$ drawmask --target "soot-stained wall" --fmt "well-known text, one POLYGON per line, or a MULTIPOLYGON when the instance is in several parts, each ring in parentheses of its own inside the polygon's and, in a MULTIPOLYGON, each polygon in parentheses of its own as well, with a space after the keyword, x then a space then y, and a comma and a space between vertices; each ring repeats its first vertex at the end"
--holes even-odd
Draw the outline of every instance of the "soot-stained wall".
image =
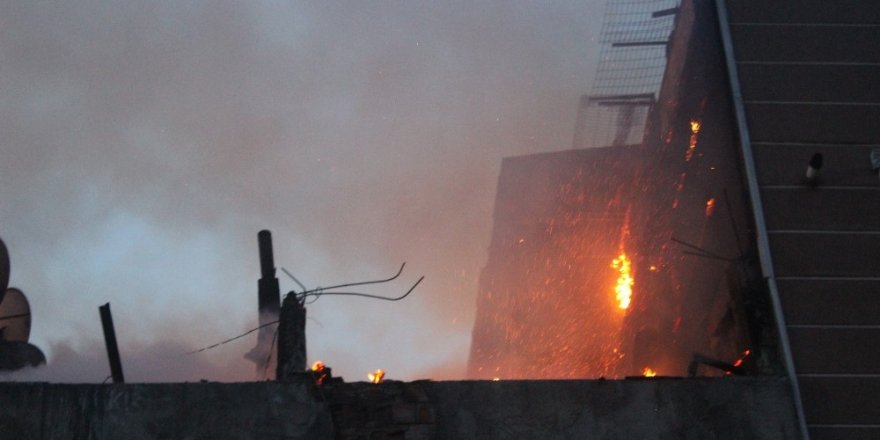
POLYGON ((388 382, 377 385, 366 383, 341 383, 315 387, 305 377, 301 382, 285 383, 271 382, 230 384, 210 383, 98 385, 72 385, 33 383, 0 383, 0 438, 22 440, 70 438, 83 439, 164 439, 463 439, 518 438, 541 439, 576 438, 629 439, 695 438, 738 439, 796 439, 793 412, 787 385, 779 378, 753 378, 680 380, 674 379, 608 381, 388 382))
MULTIPOLYGON (((762 321, 760 279, 757 272, 732 112, 718 31, 711 2, 683 2, 669 46, 667 71, 641 145, 572 150, 504 159, 498 186, 488 263, 481 274, 468 374, 472 378, 587 378, 636 376, 649 369, 663 375, 684 376, 695 353, 733 364, 742 359, 748 372, 758 372, 756 359, 767 360, 775 350, 763 336, 769 324, 762 321), (625 307, 618 301, 624 277, 631 277, 629 305, 625 307), (628 274, 622 274, 621 259, 628 262, 628 274)), ((721 375, 721 371, 700 367, 699 375, 721 375)))

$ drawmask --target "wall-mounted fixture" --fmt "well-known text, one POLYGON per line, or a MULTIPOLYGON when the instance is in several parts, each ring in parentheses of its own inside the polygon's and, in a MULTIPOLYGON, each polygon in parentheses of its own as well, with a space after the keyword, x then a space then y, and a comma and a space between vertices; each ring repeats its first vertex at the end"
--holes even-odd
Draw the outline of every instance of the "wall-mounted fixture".
POLYGON ((818 179, 820 171, 823 165, 823 157, 822 153, 815 153, 811 158, 808 164, 806 171, 806 178, 809 183, 814 184, 818 183, 818 179))

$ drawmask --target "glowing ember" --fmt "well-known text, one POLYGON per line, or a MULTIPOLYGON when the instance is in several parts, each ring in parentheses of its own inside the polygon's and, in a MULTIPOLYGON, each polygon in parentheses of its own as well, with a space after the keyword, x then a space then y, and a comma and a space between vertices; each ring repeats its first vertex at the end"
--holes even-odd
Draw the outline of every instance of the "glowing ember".
POLYGON ((645 367, 642 372, 643 377, 654 377, 657 375, 656 371, 655 371, 649 367, 645 367))
POLYGON ((698 134, 701 128, 701 124, 699 120, 694 119, 690 121, 692 135, 690 136, 688 148, 685 155, 685 161, 690 161, 694 154, 697 144, 698 138, 698 134))
POLYGON ((740 367, 748 356, 750 355, 750 350, 745 350, 742 357, 735 361, 734 366, 736 367, 740 367))
POLYGON ((634 280, 631 269, 631 261, 623 251, 619 256, 612 261, 611 267, 617 270, 619 275, 614 289, 619 309, 626 310, 630 305, 632 293, 632 287, 634 284, 634 280))
POLYGON ((329 379, 329 372, 325 365, 322 361, 318 360, 312 364, 310 369, 314 375, 316 384, 321 385, 329 379))
POLYGON ((713 198, 709 198, 706 203, 705 215, 708 219, 709 218, 713 215, 715 204, 715 199, 713 198))
POLYGON ((376 371, 367 375, 370 382, 376 384, 381 383, 385 375, 385 371, 381 369, 377 369, 376 371))

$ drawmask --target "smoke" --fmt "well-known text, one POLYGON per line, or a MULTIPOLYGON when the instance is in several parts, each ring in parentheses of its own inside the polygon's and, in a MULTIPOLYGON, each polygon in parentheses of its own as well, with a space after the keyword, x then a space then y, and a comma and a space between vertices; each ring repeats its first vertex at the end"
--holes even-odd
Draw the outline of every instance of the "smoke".
MULTIPOLYGON (((383 367, 392 379, 414 378, 431 371, 457 371, 467 357, 477 280, 489 240, 495 185, 502 156, 570 148, 578 96, 588 88, 596 54, 593 45, 603 2, 555 2, 196 2, 5 2, 0 7, 0 232, 10 251, 11 283, 28 294, 34 315, 31 341, 48 352, 50 379, 79 378, 71 372, 107 362, 94 342, 101 337, 97 306, 110 301, 126 368, 141 368, 141 380, 246 380, 242 367, 233 367, 253 343, 217 347, 217 364, 199 361, 129 367, 136 360, 214 343, 256 326, 257 230, 273 231, 277 266, 287 268, 310 287, 389 276, 405 260, 408 266, 398 283, 374 287, 370 293, 400 295, 422 274, 427 278, 408 300, 393 303, 325 296, 308 308, 309 360, 320 358, 339 373, 359 380, 368 371, 383 367)), ((299 288, 279 273, 283 291, 299 288)))
MULTIPOLYGON (((209 354, 187 354, 193 349, 177 341, 164 340, 153 344, 129 346, 121 355, 125 380, 130 383, 149 382, 197 382, 201 380, 218 381, 238 381, 253 380, 253 365, 243 360, 239 363, 220 356, 209 354)), ((90 340, 77 348, 65 343, 54 343, 49 347, 52 354, 46 365, 34 368, 27 368, 13 372, 0 373, 0 380, 15 381, 31 381, 69 383, 99 383, 109 381, 110 373, 106 352, 102 341, 90 340)))

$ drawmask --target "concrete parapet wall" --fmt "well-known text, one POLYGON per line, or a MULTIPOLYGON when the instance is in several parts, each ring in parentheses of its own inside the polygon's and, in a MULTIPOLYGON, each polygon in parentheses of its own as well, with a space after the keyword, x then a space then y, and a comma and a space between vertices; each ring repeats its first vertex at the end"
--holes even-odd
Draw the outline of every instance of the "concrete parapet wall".
POLYGON ((302 380, 293 382, 84 385, 32 383, 0 383, 0 439, 160 439, 310 439, 319 438, 364 439, 385 438, 408 439, 453 438, 706 439, 797 439, 793 407, 786 382, 775 378, 684 379, 561 381, 538 381, 388 382, 378 385, 363 383, 335 383, 315 388, 304 374, 302 380))

